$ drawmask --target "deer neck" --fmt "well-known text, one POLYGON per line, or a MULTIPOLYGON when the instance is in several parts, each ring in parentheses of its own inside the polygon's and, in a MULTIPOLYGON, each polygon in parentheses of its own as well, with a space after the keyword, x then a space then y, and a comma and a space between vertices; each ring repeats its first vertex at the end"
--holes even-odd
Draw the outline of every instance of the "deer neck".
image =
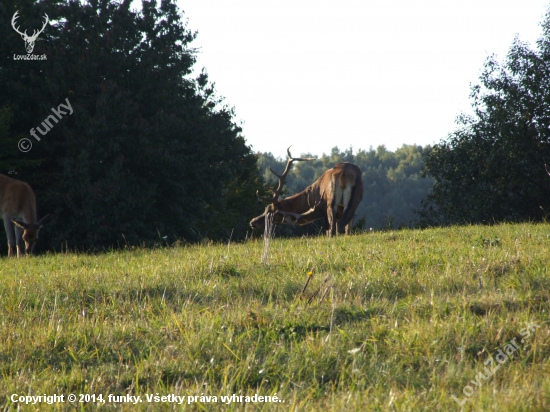
POLYGON ((288 212, 297 213, 303 213, 309 209, 307 191, 307 189, 303 191, 288 197, 280 201, 281 205, 282 205, 284 210, 288 212))

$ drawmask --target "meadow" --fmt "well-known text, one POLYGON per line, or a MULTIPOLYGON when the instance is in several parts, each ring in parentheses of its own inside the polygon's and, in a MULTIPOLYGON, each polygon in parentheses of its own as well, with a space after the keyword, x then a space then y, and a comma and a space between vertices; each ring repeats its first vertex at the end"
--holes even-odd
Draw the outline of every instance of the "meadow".
POLYGON ((131 248, 94 255, 75 253, 51 254, 21 259, 0 259, 0 409, 4 411, 66 410, 313 411, 550 411, 550 346, 548 309, 550 297, 550 224, 503 225, 375 232, 332 238, 316 237, 272 240, 265 264, 263 240, 234 243, 167 246, 156 249, 131 248), (24 404, 25 396, 54 396, 63 396, 63 402, 24 404), (76 403, 68 402, 68 394, 76 394, 76 403))

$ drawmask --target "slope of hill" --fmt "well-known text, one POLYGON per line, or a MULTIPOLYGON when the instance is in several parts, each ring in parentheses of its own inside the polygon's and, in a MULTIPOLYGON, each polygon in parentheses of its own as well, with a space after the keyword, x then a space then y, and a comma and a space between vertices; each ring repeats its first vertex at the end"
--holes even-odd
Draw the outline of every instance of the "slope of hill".
POLYGON ((47 255, 29 259, 2 259, 0 274, 0 399, 3 410, 74 409, 68 394, 75 394, 77 407, 88 409, 117 406, 124 410, 170 410, 174 409, 193 410, 244 410, 285 410, 307 411, 422 410, 550 410, 550 346, 548 316, 550 293, 550 225, 527 224, 381 232, 345 237, 272 240, 266 264, 262 264, 263 242, 166 247, 153 250, 134 249, 97 255, 67 254, 47 255), (25 396, 54 396, 65 396, 52 406, 42 397, 33 405, 25 405, 25 396))

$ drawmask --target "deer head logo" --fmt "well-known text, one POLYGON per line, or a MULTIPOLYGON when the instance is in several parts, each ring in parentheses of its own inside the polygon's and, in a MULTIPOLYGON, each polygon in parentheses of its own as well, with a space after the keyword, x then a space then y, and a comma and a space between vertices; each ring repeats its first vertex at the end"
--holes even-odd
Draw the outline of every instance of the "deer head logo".
POLYGON ((11 23, 13 28, 17 33, 21 35, 22 38, 25 42, 25 47, 28 54, 32 53, 34 48, 35 42, 39 34, 41 34, 44 29, 49 21, 49 17, 45 12, 45 21, 42 27, 39 31, 35 30, 34 31, 32 36, 28 36, 26 32, 21 32, 17 26, 16 28, 16 20, 19 16, 18 15, 18 11, 16 11, 13 16, 11 23))

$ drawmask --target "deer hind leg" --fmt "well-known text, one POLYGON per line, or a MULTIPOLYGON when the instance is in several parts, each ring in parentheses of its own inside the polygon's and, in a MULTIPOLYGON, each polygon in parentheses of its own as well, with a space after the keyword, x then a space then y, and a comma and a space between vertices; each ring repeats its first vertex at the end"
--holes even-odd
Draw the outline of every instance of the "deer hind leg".
MULTIPOLYGON (((345 189, 342 190, 342 202, 344 206, 342 216, 343 217, 350 203, 352 193, 352 189, 351 185, 347 185, 345 189)), ((353 218, 345 225, 340 219, 338 222, 338 233, 350 234, 353 226, 353 218)))
POLYGON ((14 256, 15 254, 16 243, 15 232, 15 226, 11 220, 8 216, 3 216, 5 230, 6 232, 8 243, 8 256, 14 256))
POLYGON ((339 185, 334 188, 334 192, 333 198, 331 204, 327 208, 327 214, 329 222, 330 235, 327 231, 327 235, 332 236, 344 232, 340 228, 340 226, 337 221, 337 215, 340 202, 341 203, 343 195, 343 191, 339 185))
POLYGON ((17 226, 15 226, 15 230, 17 247, 17 256, 20 257, 25 255, 25 246, 23 238, 23 234, 24 230, 21 228, 17 226))
POLYGON ((327 229, 326 233, 328 237, 334 236, 336 233, 336 218, 335 214, 336 214, 332 204, 327 204, 327 229))

